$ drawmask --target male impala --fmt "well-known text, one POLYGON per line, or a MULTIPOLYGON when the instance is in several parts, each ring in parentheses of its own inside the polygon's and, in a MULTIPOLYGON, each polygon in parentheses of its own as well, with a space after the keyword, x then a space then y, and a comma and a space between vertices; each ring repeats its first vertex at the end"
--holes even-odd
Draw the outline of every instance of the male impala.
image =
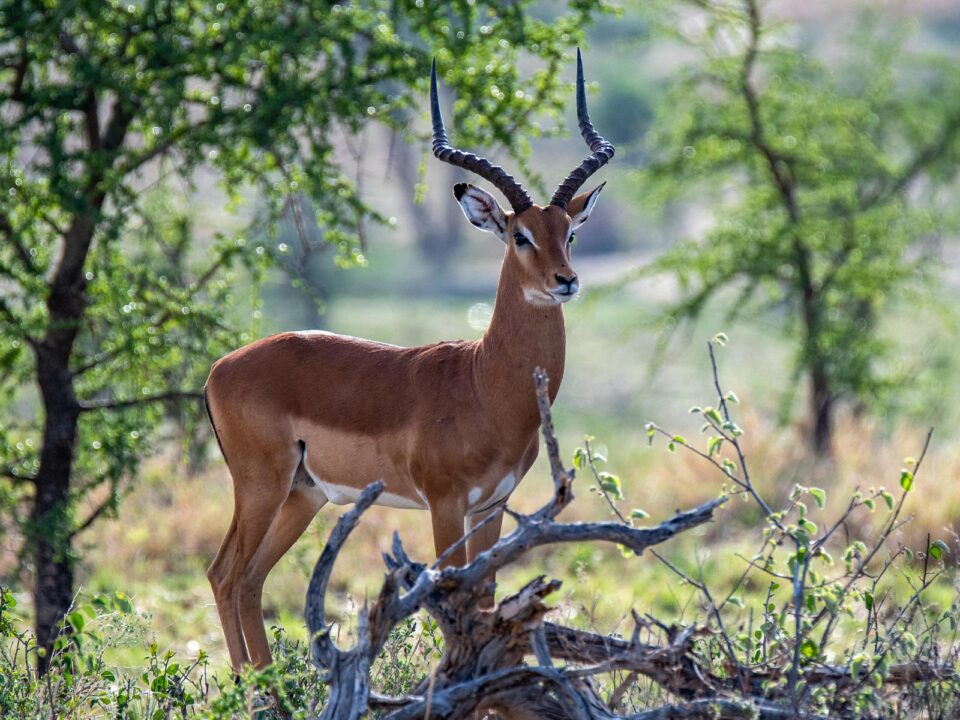
POLYGON ((574 230, 588 219, 603 186, 573 198, 582 183, 613 156, 614 148, 594 131, 587 112, 581 59, 578 51, 577 98, 579 126, 592 154, 563 181, 546 207, 533 204, 523 187, 500 167, 449 146, 439 107, 435 63, 430 86, 434 153, 440 160, 471 171, 491 182, 508 200, 514 212, 505 212, 488 192, 467 183, 454 185, 454 194, 470 223, 495 235, 506 245, 492 320, 482 340, 445 342, 409 349, 323 332, 290 332, 266 338, 231 353, 213 365, 205 390, 209 414, 234 482, 234 515, 226 537, 208 572, 234 669, 249 661, 259 668, 271 662, 261 609, 262 586, 268 573, 302 533, 324 503, 349 504, 367 484, 381 479, 386 487, 378 502, 392 507, 429 509, 438 556, 489 515, 496 516, 448 556, 447 564, 464 564, 499 539, 504 503, 537 457, 539 420, 531 372, 538 365, 549 373, 552 402, 564 373, 565 333, 561 305, 578 294, 578 279, 569 262, 574 230))

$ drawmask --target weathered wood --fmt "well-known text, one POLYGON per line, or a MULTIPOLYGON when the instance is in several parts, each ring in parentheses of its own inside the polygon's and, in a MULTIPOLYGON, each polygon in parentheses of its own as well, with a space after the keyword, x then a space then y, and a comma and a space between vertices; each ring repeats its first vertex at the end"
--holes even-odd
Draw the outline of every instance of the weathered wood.
POLYGON ((569 635, 550 634, 542 619, 549 609, 543 599, 561 586, 559 581, 537 577, 515 594, 502 600, 493 612, 480 609, 480 602, 488 593, 488 578, 535 547, 565 542, 604 541, 622 545, 639 554, 685 530, 706 523, 725 498, 716 499, 650 528, 634 528, 617 523, 560 523, 554 519, 572 499, 573 472, 563 469, 550 418, 546 375, 539 371, 534 378, 554 477, 554 493, 548 502, 532 515, 516 515, 517 529, 466 566, 436 569, 411 560, 396 534, 390 554, 383 556, 388 571, 376 602, 362 613, 356 646, 343 651, 334 644, 324 617, 325 594, 335 559, 362 515, 384 488, 380 482, 366 488, 353 508, 339 519, 316 565, 307 594, 306 613, 313 661, 323 672, 331 694, 322 718, 353 720, 365 714, 369 701, 380 707, 395 707, 390 718, 452 718, 492 709, 517 717, 591 718, 615 717, 605 706, 586 678, 552 666, 551 656, 573 660, 569 635), (423 608, 437 621, 444 638, 444 653, 433 673, 407 698, 370 698, 369 669, 396 624, 423 608), (538 666, 527 665, 525 659, 531 652, 538 656, 538 666))
MULTIPOLYGON (((363 513, 383 490, 382 482, 366 487, 354 508, 340 518, 315 567, 307 595, 306 614, 313 660, 330 686, 330 699, 321 717, 331 720, 357 720, 375 706, 392 720, 472 717, 491 712, 508 720, 653 720, 681 718, 757 718, 772 720, 797 717, 814 720, 817 716, 794 712, 774 674, 741 668, 735 677, 719 677, 703 664, 695 649, 695 638, 704 631, 696 626, 668 627, 654 620, 663 630, 665 645, 640 642, 640 628, 646 623, 635 614, 636 629, 630 639, 601 635, 543 621, 548 609, 545 599, 561 585, 540 575, 490 610, 481 608, 481 601, 489 595, 488 578, 535 547, 564 542, 614 542, 637 553, 709 521, 726 498, 718 498, 649 528, 634 528, 621 523, 558 523, 555 518, 572 500, 573 472, 562 467, 550 417, 545 374, 534 377, 554 476, 554 493, 547 503, 531 515, 512 513, 518 528, 465 566, 440 569, 410 559, 396 533, 390 553, 383 554, 387 572, 377 600, 361 611, 355 647, 343 651, 332 641, 324 616, 324 598, 334 561, 363 513), (369 670, 397 623, 423 609, 437 622, 444 637, 444 654, 429 676, 407 696, 385 698, 370 691, 369 670), (647 677, 680 701, 625 717, 610 709, 591 684, 591 676, 617 669, 647 677)), ((892 666, 884 680, 891 685, 953 678, 954 669, 947 663, 892 666)), ((831 683, 838 687, 856 684, 848 667, 821 666, 804 673, 808 684, 831 683)))

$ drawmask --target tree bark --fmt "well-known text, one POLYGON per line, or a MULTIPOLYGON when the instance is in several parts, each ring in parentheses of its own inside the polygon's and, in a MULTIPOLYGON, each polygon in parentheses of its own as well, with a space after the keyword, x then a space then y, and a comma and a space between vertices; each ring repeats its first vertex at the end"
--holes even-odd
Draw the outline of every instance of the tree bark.
POLYGON ((830 386, 829 377, 821 362, 817 361, 811 370, 810 378, 811 382, 810 389, 811 444, 814 451, 820 457, 832 457, 832 442, 834 422, 834 398, 830 386))
POLYGON ((45 412, 45 423, 39 470, 35 480, 35 495, 30 524, 32 534, 35 577, 35 631, 38 645, 47 653, 38 659, 38 670, 42 675, 49 666, 50 656, 63 619, 73 600, 73 569, 71 553, 72 527, 70 508, 70 480, 79 413, 66 360, 60 353, 50 353, 44 349, 37 353, 38 379, 45 412))
MULTIPOLYGON (((75 393, 70 361, 86 304, 84 266, 96 225, 91 213, 78 215, 64 235, 63 255, 51 280, 47 301, 48 319, 45 335, 34 345, 37 368, 37 379, 45 415, 43 439, 30 525, 35 577, 35 629, 38 646, 47 652, 38 660, 38 673, 45 674, 64 617, 73 600, 73 571, 71 545, 73 534, 70 491, 70 484, 80 409, 75 393)), ((94 200, 93 209, 98 212, 104 200, 100 193, 94 200)))
POLYGON ((835 400, 830 374, 826 364, 825 354, 821 348, 822 336, 820 321, 820 299, 809 278, 808 265, 803 265, 802 305, 805 330, 805 364, 808 369, 809 381, 810 422, 809 437, 810 446, 817 457, 830 458, 833 452, 832 443, 835 400))
POLYGON ((116 98, 102 134, 96 93, 91 89, 85 108, 88 150, 91 155, 91 172, 82 193, 83 208, 77 210, 63 236, 62 253, 49 282, 46 301, 48 316, 44 336, 34 344, 38 383, 45 415, 43 442, 31 516, 30 531, 35 573, 35 627, 37 644, 47 652, 38 661, 38 673, 43 674, 49 666, 51 653, 64 617, 73 600, 73 572, 71 546, 74 533, 70 488, 80 409, 76 396, 70 362, 87 303, 84 268, 107 195, 103 186, 104 174, 111 166, 117 150, 121 147, 137 106, 135 98, 116 98))
POLYGON ((830 458, 832 454, 833 417, 835 399, 829 370, 826 364, 826 354, 822 347, 823 337, 821 321, 822 299, 822 287, 815 286, 812 276, 810 254, 801 239, 796 238, 795 246, 801 294, 802 316, 805 330, 804 363, 808 370, 810 381, 809 395, 810 403, 810 446, 818 457, 830 458))

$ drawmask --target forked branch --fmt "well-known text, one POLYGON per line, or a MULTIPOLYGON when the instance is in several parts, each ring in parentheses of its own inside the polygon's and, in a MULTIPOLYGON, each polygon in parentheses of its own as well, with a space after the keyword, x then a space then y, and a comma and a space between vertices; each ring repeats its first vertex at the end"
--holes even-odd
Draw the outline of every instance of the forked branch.
MULTIPOLYGON (((465 566, 440 569, 410 559, 396 534, 389 554, 384 554, 387 572, 377 600, 360 614, 355 647, 345 651, 335 646, 324 614, 325 596, 334 561, 362 515, 382 491, 380 482, 366 487, 354 508, 339 520, 316 565, 307 595, 306 615, 313 661, 322 671, 331 691, 322 718, 356 720, 375 707, 389 719, 469 717, 474 712, 493 712, 508 720, 530 720, 544 717, 573 720, 612 719, 621 717, 603 701, 591 682, 592 676, 613 671, 632 672, 652 680, 677 701, 631 718, 815 718, 788 706, 781 677, 747 670, 737 675, 719 676, 700 657, 696 639, 706 631, 695 626, 668 627, 660 623, 666 642, 662 644, 640 642, 640 627, 646 623, 634 614, 637 628, 630 639, 610 637, 545 622, 546 600, 561 584, 539 576, 490 611, 479 608, 488 591, 488 579, 534 547, 565 542, 605 541, 622 545, 637 554, 688 529, 707 523, 726 498, 720 497, 649 528, 634 528, 618 522, 562 523, 554 519, 573 499, 574 471, 564 468, 553 427, 547 392, 549 379, 538 369, 535 384, 555 492, 546 504, 530 515, 511 513, 518 523, 515 530, 465 566), (397 623, 423 609, 438 623, 444 639, 444 653, 429 677, 405 696, 385 698, 370 690, 370 669, 397 623)), ((892 667, 884 682, 914 682, 952 675, 951 667, 892 667)), ((805 677, 809 683, 852 683, 858 678, 847 667, 826 667, 805 677)))
MULTIPOLYGON (((646 668, 656 664, 655 655, 676 658, 679 651, 630 643, 627 650, 613 643, 606 655, 598 656, 598 637, 578 635, 568 629, 544 623, 544 598, 561 585, 538 577, 518 593, 502 600, 494 612, 480 611, 479 602, 485 593, 486 579, 536 546, 566 542, 603 541, 616 543, 638 553, 683 531, 706 522, 724 499, 720 497, 650 528, 634 528, 615 522, 587 523, 557 523, 554 519, 572 500, 573 471, 564 469, 550 414, 547 375, 538 369, 535 384, 555 492, 545 505, 531 515, 513 514, 519 524, 513 532, 466 566, 440 569, 411 560, 397 535, 390 554, 384 555, 388 571, 377 601, 361 615, 356 646, 345 651, 335 645, 325 615, 325 597, 334 561, 363 514, 384 488, 378 482, 366 488, 352 509, 338 521, 316 565, 307 594, 306 613, 313 662, 323 671, 331 692, 323 718, 360 718, 369 703, 394 710, 389 717, 462 717, 479 708, 525 708, 531 718, 545 712, 568 712, 560 717, 593 718, 602 705, 583 671, 549 667, 550 656, 577 662, 643 664, 639 657, 651 656, 646 668), (423 608, 438 622, 444 635, 445 651, 431 681, 404 698, 381 698, 369 692, 369 670, 395 624, 423 608), (542 658, 533 666, 525 658, 534 653, 542 658), (577 647, 589 648, 588 655, 575 655, 577 647)), ((656 674, 667 682, 668 671, 656 674)))

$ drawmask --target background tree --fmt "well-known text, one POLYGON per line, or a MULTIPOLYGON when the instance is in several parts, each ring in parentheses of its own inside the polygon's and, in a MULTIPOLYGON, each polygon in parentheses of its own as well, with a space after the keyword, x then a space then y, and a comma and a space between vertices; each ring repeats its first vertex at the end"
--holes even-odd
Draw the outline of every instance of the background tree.
POLYGON ((937 203, 937 191, 955 177, 960 156, 960 79, 947 58, 908 56, 901 52, 903 33, 881 32, 868 21, 853 40, 851 56, 830 67, 780 40, 763 21, 756 0, 698 0, 685 7, 697 13, 698 22, 684 25, 671 17, 672 26, 696 27, 688 34, 674 33, 700 56, 665 98, 647 144, 650 162, 640 179, 641 193, 661 201, 692 189, 712 197, 714 222, 704 236, 685 241, 645 270, 673 272, 682 284, 683 298, 672 310, 680 317, 694 317, 721 289, 736 289, 734 315, 753 304, 786 310, 783 333, 796 340, 795 378, 808 380, 809 444, 817 454, 829 454, 835 410, 842 399, 869 402, 893 379, 881 369, 894 345, 884 337, 881 319, 891 303, 933 281, 938 267, 931 241, 957 220, 937 203))
POLYGON ((227 271, 241 260, 254 270, 272 254, 268 247, 247 248, 244 236, 221 236, 207 248, 195 245, 187 221, 166 209, 151 215, 143 188, 176 176, 189 184, 199 166, 214 168, 234 201, 252 185, 267 204, 266 224, 276 219, 288 194, 301 192, 313 203, 324 238, 347 260, 356 256, 355 223, 377 213, 365 204, 338 163, 337 142, 372 121, 385 122, 425 108, 427 68, 433 54, 470 116, 457 133, 463 145, 501 143, 521 157, 527 142, 520 132, 531 113, 565 107, 569 64, 564 56, 601 2, 570 2, 566 13, 547 22, 528 14, 529 2, 389 2, 381 0, 344 4, 271 0, 253 3, 177 2, 57 2, 0 1, 0 169, 4 190, 0 213, 0 402, 5 420, 0 431, 0 467, 16 518, 23 516, 26 556, 34 577, 37 644, 49 651, 73 596, 74 536, 116 506, 120 480, 133 474, 161 417, 162 403, 196 398, 210 361, 243 337, 231 331, 225 308, 239 300, 227 271), (540 70, 527 79, 519 76, 515 63, 521 51, 540 58, 540 70), (38 393, 39 412, 12 413, 31 385, 38 393), (109 487, 106 501, 82 517, 83 500, 109 487))

